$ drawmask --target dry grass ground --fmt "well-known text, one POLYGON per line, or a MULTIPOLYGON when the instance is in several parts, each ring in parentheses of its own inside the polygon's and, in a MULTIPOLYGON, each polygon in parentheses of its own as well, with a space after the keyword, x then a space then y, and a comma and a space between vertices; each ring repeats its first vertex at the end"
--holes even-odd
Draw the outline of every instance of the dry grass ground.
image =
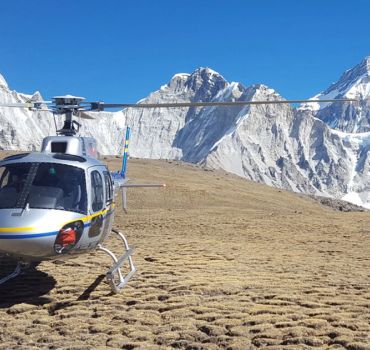
MULTIPOLYGON (((99 252, 64 262, 42 262, 34 272, 12 281, 0 288, 0 349, 97 349, 112 348, 135 349, 303 349, 313 348, 362 350, 370 348, 370 213, 338 212, 295 194, 253 183, 217 171, 208 171, 174 162, 130 160, 130 176, 134 178, 167 182, 167 188, 129 190, 129 212, 125 215, 118 207, 115 226, 125 232, 131 244, 136 247, 135 262, 139 271, 120 295, 111 295, 102 275, 110 264, 108 257, 99 252)), ((119 159, 109 160, 111 168, 119 168, 119 159)), ((116 240, 108 243, 115 251, 119 247, 116 240)), ((3 263, 2 274, 10 266, 3 263)))

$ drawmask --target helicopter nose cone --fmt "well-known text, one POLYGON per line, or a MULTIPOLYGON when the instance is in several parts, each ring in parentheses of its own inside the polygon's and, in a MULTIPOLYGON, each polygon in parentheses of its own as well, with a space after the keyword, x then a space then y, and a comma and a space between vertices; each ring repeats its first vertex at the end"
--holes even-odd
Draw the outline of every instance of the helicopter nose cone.
POLYGON ((79 218, 81 214, 62 211, 58 210, 30 209, 25 208, 21 210, 15 209, 0 209, 0 252, 8 254, 20 259, 33 260, 39 260, 54 255, 54 245, 56 237, 60 230, 67 222, 75 220, 79 218))

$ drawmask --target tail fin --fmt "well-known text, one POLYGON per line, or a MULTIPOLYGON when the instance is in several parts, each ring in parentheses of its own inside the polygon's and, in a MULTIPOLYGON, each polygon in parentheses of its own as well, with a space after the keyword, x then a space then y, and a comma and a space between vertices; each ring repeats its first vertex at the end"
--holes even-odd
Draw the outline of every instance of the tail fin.
POLYGON ((130 127, 127 127, 126 130, 125 141, 124 146, 123 159, 122 164, 122 168, 120 173, 123 178, 127 177, 126 176, 126 172, 128 155, 128 151, 130 135, 130 131, 131 131, 130 127))

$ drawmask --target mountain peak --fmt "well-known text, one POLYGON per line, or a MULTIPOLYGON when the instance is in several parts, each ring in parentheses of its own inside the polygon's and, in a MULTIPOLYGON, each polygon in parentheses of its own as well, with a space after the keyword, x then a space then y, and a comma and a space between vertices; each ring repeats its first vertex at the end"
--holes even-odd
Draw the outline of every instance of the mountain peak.
POLYGON ((344 90, 344 89, 348 88, 348 86, 352 85, 361 79, 365 77, 369 77, 370 75, 370 56, 366 56, 361 62, 351 69, 348 70, 344 73, 336 84, 332 84, 340 88, 340 90, 344 90))
POLYGON ((208 101, 212 99, 220 91, 230 84, 221 75, 213 70, 207 67, 201 67, 197 69, 190 75, 185 83, 185 87, 195 92, 193 99, 195 101, 208 101))
MULTIPOLYGON (((364 97, 369 95, 370 62, 370 56, 367 56, 358 64, 354 67, 344 72, 338 81, 334 83, 326 90, 313 97, 316 99, 329 99, 341 97, 354 98, 364 97)), ((322 104, 321 106, 317 105, 314 109, 321 109, 329 104, 322 104)))
POLYGON ((204 74, 211 75, 222 76, 219 73, 208 67, 200 67, 196 69, 193 73, 194 74, 204 74))
POLYGON ((263 84, 253 84, 247 89, 249 92, 251 96, 251 98, 258 100, 258 99, 263 100, 277 99, 281 99, 282 97, 273 89, 263 84))
POLYGON ((270 90, 274 91, 274 90, 270 88, 266 85, 264 84, 259 83, 251 85, 251 89, 252 88, 257 91, 258 90, 265 91, 270 90))
POLYGON ((0 74, 0 86, 4 86, 4 87, 8 88, 8 85, 4 77, 0 74))
POLYGON ((226 80, 219 73, 208 67, 199 67, 190 74, 188 73, 178 73, 173 76, 170 81, 168 85, 174 85, 178 86, 184 84, 188 86, 192 86, 194 87, 199 86, 204 84, 208 85, 209 84, 213 85, 214 84, 227 84, 226 80))
POLYGON ((227 82, 222 75, 212 69, 208 67, 199 67, 190 75, 189 79, 194 81, 194 80, 198 81, 200 80, 206 82, 215 82, 220 83, 220 82, 228 84, 227 83, 227 82))
POLYGON ((303 105, 300 109, 309 109, 314 111, 315 115, 326 123, 331 127, 346 132, 368 132, 370 129, 370 124, 369 113, 366 100, 370 97, 370 56, 366 56, 358 65, 346 71, 337 82, 333 83, 327 90, 313 97, 313 99, 325 100, 326 99, 349 98, 354 98, 360 100, 360 104, 342 104, 326 102, 314 103, 316 104, 303 105))
POLYGON ((368 56, 364 58, 358 66, 359 67, 360 67, 362 72, 365 73, 367 73, 367 75, 370 75, 370 56, 368 56))
POLYGON ((171 80, 176 79, 186 79, 191 75, 188 73, 178 73, 174 75, 173 76, 171 79, 171 80))

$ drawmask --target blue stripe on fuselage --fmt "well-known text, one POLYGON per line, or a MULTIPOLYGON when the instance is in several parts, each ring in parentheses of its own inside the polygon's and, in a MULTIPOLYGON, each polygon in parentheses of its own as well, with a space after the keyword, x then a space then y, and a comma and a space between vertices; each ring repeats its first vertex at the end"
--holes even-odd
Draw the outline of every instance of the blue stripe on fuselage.
POLYGON ((58 231, 53 231, 55 232, 40 233, 34 234, 30 233, 26 234, 16 234, 0 235, 0 239, 27 239, 45 237, 51 236, 55 236, 60 232, 58 231))
MULTIPOLYGON (((15 234, 11 234, 1 235, 0 233, 0 240, 3 239, 29 239, 45 237, 55 236, 60 232, 58 231, 54 231, 52 232, 41 233, 15 234)), ((114 210, 112 210, 108 212, 103 216, 103 220, 104 220, 114 212, 114 210)), ((91 222, 87 222, 89 223, 84 223, 84 228, 87 228, 91 226, 91 222)))

